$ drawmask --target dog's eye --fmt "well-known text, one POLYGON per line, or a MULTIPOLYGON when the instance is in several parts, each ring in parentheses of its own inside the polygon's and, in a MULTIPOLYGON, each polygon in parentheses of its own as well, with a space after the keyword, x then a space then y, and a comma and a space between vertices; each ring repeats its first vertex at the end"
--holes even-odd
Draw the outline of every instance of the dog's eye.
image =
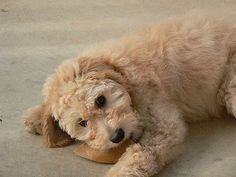
POLYGON ((96 106, 99 108, 103 107, 106 103, 106 98, 102 95, 98 97, 97 97, 95 101, 96 106))
POLYGON ((82 120, 78 123, 83 127, 87 127, 87 124, 88 120, 82 120))

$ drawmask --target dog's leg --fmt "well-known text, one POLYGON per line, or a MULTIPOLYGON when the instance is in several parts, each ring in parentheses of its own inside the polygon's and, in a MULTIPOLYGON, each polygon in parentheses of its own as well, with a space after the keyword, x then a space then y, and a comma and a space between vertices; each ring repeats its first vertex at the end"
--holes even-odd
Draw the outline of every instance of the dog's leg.
POLYGON ((125 153, 114 167, 108 172, 107 177, 148 177, 158 173, 163 166, 170 161, 174 159, 181 153, 186 132, 186 126, 182 117, 179 110, 173 105, 167 102, 160 100, 156 105, 155 103, 150 110, 153 117, 147 120, 146 130, 141 140, 140 144, 136 144, 128 148, 126 153, 125 153))
POLYGON ((22 116, 23 123, 25 127, 25 129, 29 132, 34 134, 38 134, 42 135, 42 123, 41 114, 43 110, 44 105, 38 105, 38 106, 31 108, 25 111, 22 116))

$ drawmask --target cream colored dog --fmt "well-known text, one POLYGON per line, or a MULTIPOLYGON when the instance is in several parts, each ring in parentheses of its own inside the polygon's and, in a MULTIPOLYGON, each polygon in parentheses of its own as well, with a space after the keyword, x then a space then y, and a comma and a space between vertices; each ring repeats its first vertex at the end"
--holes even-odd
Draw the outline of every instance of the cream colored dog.
POLYGON ((236 117, 236 25, 235 21, 211 17, 195 16, 197 17, 188 16, 173 19, 131 36, 97 45, 81 54, 79 58, 63 62, 54 74, 47 79, 43 89, 44 100, 42 104, 24 113, 26 127, 29 131, 43 134, 45 144, 50 147, 62 146, 70 143, 75 139, 83 140, 95 149, 107 149, 117 146, 130 137, 136 141, 142 136, 139 142, 129 147, 115 166, 107 173, 107 177, 147 177, 159 172, 164 165, 175 158, 180 154, 185 138, 187 128, 185 122, 206 119, 210 117, 221 117, 225 111, 236 117))

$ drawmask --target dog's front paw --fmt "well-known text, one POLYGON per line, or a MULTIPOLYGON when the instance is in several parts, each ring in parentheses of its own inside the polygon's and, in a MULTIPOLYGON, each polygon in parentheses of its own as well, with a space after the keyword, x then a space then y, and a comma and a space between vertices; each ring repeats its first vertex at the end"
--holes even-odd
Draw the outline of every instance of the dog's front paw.
POLYGON ((42 134, 42 125, 41 114, 43 109, 43 105, 40 105, 29 109, 25 111, 21 117, 24 126, 27 131, 33 134, 42 134))
POLYGON ((119 160, 110 170, 106 175, 106 177, 137 177, 150 176, 150 174, 154 174, 158 168, 157 169, 156 158, 154 152, 151 147, 143 147, 139 144, 135 144, 127 148, 127 150, 122 156, 119 160))
POLYGON ((33 134, 37 134, 37 130, 36 129, 30 122, 26 121, 22 122, 24 123, 24 127, 26 131, 33 134))
POLYGON ((117 174, 115 171, 114 173, 113 172, 106 174, 106 176, 104 177, 125 177, 123 176, 119 174, 118 175, 118 171, 117 174))

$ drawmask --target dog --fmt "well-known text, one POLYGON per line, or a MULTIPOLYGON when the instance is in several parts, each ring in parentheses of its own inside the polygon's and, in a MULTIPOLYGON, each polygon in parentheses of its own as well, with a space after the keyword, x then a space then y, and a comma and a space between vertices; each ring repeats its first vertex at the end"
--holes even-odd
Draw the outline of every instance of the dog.
POLYGON ((116 147, 129 138, 138 143, 130 146, 115 165, 105 176, 110 177, 148 177, 158 173, 165 165, 176 158, 182 151, 187 131, 187 122, 209 119, 213 117, 222 117, 227 113, 236 117, 236 24, 226 18, 218 18, 211 16, 194 15, 170 19, 157 25, 148 28, 140 32, 114 40, 95 45, 83 52, 78 58, 64 61, 59 67, 56 72, 49 77, 43 87, 43 100, 41 104, 28 110, 23 116, 26 129, 30 132, 43 135, 44 144, 49 147, 58 147, 71 144, 76 139, 84 141, 93 148, 103 150, 116 147))

